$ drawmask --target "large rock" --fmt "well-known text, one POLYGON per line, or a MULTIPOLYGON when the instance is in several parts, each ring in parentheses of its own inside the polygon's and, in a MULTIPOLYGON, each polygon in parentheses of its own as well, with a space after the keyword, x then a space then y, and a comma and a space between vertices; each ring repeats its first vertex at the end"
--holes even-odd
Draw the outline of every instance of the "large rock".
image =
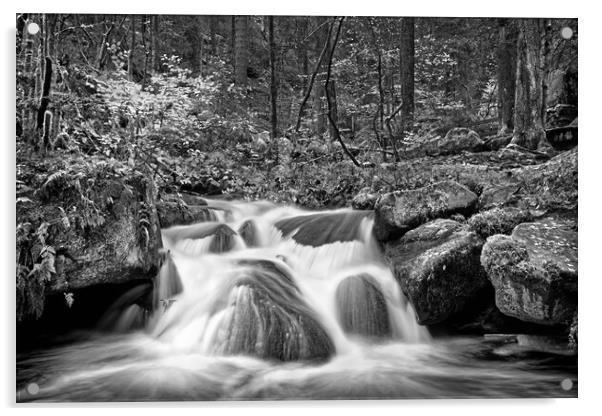
POLYGON ((159 217, 159 221, 162 228, 166 228, 176 225, 187 225, 199 222, 212 221, 216 221, 215 213, 208 207, 200 205, 189 205, 181 201, 175 201, 161 201, 157 203, 157 212, 159 217))
POLYGON ((414 307, 419 324, 435 324, 440 322, 470 306, 471 300, 485 287, 489 284, 480 263, 481 246, 485 242, 474 233, 466 230, 459 222, 446 219, 437 219, 409 232, 396 241, 385 243, 385 254, 392 266, 396 278, 414 307))
POLYGON ((471 217, 468 221, 468 227, 482 237, 485 238, 495 234, 510 234, 518 224, 532 220, 532 215, 529 211, 513 207, 508 207, 504 208, 494 208, 490 210, 478 213, 471 217))
POLYGON ((154 183, 146 176, 125 167, 117 173, 106 168, 103 160, 82 163, 78 160, 62 161, 62 168, 51 175, 26 180, 38 190, 25 192, 21 197, 24 202, 17 204, 17 314, 19 319, 30 317, 40 317, 43 311, 45 297, 54 294, 74 291, 93 285, 125 283, 136 279, 151 279, 158 269, 160 261, 158 251, 161 246, 160 229, 155 206, 156 189, 154 183))
POLYGON ((480 151, 485 149, 484 143, 476 132, 467 128, 453 128, 443 137, 438 136, 425 138, 415 142, 401 149, 405 158, 416 158, 426 156, 448 155, 461 153, 465 151, 480 151))
POLYGON ((511 236, 495 235, 487 239, 481 257, 481 261, 495 289, 496 305, 502 313, 529 322, 547 325, 571 323, 577 304, 577 234, 570 222, 551 219, 541 221, 521 224, 515 228, 511 236))
POLYGON ((477 202, 477 195, 464 186, 454 181, 443 181, 419 189, 393 192, 382 195, 375 205, 375 217, 374 234, 378 240, 385 241, 398 238, 408 231, 432 219, 450 216, 456 213, 466 215, 472 213, 477 202))
POLYGON ((231 291, 215 345, 218 353, 230 355, 246 354, 268 359, 275 359, 283 361, 312 360, 324 360, 334 354, 335 348, 328 334, 313 312, 303 299, 299 290, 290 274, 278 265, 266 260, 242 260, 239 265, 248 267, 242 270, 238 279, 231 291))
POLYGON ((336 292, 336 301, 338 318, 343 330, 347 333, 371 337, 391 337, 391 330, 386 300, 377 281, 371 276, 367 274, 360 274, 347 277, 338 286, 336 292))
POLYGON ((372 192, 370 187, 366 187, 361 189, 359 193, 353 198, 351 204, 352 208, 359 210, 370 210, 374 209, 375 204, 379 197, 379 194, 375 192, 372 192))

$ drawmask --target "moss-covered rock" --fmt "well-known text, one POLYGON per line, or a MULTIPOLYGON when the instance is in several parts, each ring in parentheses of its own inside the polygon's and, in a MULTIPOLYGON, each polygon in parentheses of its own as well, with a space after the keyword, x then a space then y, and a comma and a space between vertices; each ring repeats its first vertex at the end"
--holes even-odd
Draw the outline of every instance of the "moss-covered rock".
POLYGON ((410 230, 432 219, 449 216, 458 213, 466 215, 471 213, 475 208, 478 196, 464 186, 454 181, 443 181, 414 190, 396 191, 382 195, 378 200, 375 206, 375 217, 374 234, 378 240, 385 241, 398 238, 410 230))
POLYGON ((185 225, 207 221, 215 221, 216 219, 215 213, 208 207, 201 205, 189 205, 181 200, 167 200, 156 202, 157 210, 161 227, 165 228, 176 225, 185 225))
POLYGON ((480 290, 489 284, 480 263, 480 252, 484 241, 473 232, 465 230, 460 223, 445 219, 437 219, 409 232, 398 240, 385 243, 385 253, 392 266, 394 274, 402 289, 413 305, 420 324, 436 324, 465 309, 480 290))
POLYGON ((41 161, 32 172, 55 172, 51 174, 35 174, 26 178, 26 182, 32 185, 21 192, 17 202, 17 314, 19 319, 41 316, 45 297, 57 293, 74 291, 91 285, 120 283, 154 277, 160 262, 158 251, 161 246, 160 228, 155 207, 156 187, 148 175, 115 162, 108 163, 103 158, 62 160, 58 158, 41 161))
POLYGON ((505 208, 496 208, 473 215, 468 221, 468 226, 470 230, 475 232, 481 237, 486 238, 495 234, 510 234, 518 224, 532 220, 532 214, 528 211, 522 209, 511 207, 505 208))
POLYGON ((571 229, 570 223, 548 219, 532 223, 525 223, 516 227, 511 236, 497 235, 488 238, 481 256, 481 262, 495 289, 496 306, 503 313, 525 321, 546 325, 569 324, 577 308, 577 233, 571 229))

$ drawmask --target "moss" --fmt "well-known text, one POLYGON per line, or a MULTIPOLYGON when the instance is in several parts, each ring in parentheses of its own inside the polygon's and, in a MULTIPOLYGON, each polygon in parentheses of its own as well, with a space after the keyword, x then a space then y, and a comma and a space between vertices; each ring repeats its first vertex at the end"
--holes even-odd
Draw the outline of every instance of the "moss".
POLYGON ((479 235, 484 238, 497 234, 510 234, 516 226, 524 222, 532 221, 532 216, 528 211, 515 208, 495 208, 490 210, 476 214, 468 220, 469 229, 475 232, 479 235))

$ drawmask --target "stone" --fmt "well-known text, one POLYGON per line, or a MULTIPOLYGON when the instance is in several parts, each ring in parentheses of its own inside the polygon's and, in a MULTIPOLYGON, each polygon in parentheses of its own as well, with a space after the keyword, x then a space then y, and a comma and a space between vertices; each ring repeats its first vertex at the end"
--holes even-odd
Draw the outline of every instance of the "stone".
POLYGON ((449 130, 445 136, 440 142, 440 154, 450 154, 459 153, 462 151, 479 151, 483 149, 484 143, 476 132, 467 128, 454 128, 449 130))
POLYGON ((374 209, 375 204, 379 196, 378 193, 371 192, 370 187, 366 187, 361 189, 359 193, 353 198, 351 204, 352 208, 359 210, 370 210, 374 209))
POLYGON ((444 181, 413 190, 397 191, 385 194, 380 197, 375 205, 375 214, 374 235, 380 242, 398 238, 410 230, 430 220, 441 217, 447 217, 457 213, 465 215, 471 214, 477 204, 477 195, 464 186, 454 181, 444 181))
POLYGON ((497 235, 488 238, 481 255, 481 262, 487 273, 488 277, 495 289, 495 299, 498 309, 505 314, 529 322, 545 325, 569 325, 577 308, 577 233, 572 227, 570 222, 551 219, 546 219, 537 222, 521 224, 515 228, 511 236, 497 235))
POLYGON ((412 230, 396 241, 384 243, 385 255, 392 267, 394 274, 402 289, 414 307, 419 323, 425 325, 437 324, 464 310, 481 290, 489 285, 485 273, 480 263, 480 253, 484 241, 473 232, 467 231, 460 223, 447 219, 437 219, 412 230))
POLYGON ((335 353, 335 347, 327 333, 310 308, 304 301, 299 290, 290 274, 280 266, 267 260, 242 260, 240 266, 248 266, 241 273, 230 294, 216 344, 219 353, 230 355, 248 354, 262 358, 284 361, 313 360, 325 360, 335 353))
POLYGON ((507 207, 505 208, 494 208, 487 211, 481 212, 474 215, 468 220, 469 229, 475 232, 481 237, 486 238, 495 234, 510 234, 518 224, 532 220, 532 214, 526 210, 513 207, 507 207))
POLYGON ((337 286, 335 297, 338 319, 343 329, 346 333, 368 337, 391 337, 391 330, 385 297, 383 295, 380 286, 374 277, 367 274, 360 274, 347 277, 337 286))
POLYGON ((175 201, 161 201, 156 204, 160 224, 162 228, 165 228, 177 225, 187 225, 200 222, 212 221, 216 221, 215 213, 208 207, 201 205, 189 205, 181 201, 175 201))

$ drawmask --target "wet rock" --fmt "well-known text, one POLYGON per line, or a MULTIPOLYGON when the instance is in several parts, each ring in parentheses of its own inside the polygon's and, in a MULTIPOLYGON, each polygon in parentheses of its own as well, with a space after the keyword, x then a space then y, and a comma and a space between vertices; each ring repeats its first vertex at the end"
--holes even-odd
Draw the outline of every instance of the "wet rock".
POLYGON ((371 187, 366 187, 361 189, 359 193, 353 198, 351 204, 352 208, 359 210, 370 210, 374 209, 375 204, 380 194, 371 191, 371 187))
POLYGON ((221 323, 223 330, 219 332, 217 343, 219 352, 227 355, 247 354, 266 359, 274 359, 284 361, 311 360, 324 360, 334 354, 335 348, 327 333, 303 299, 290 274, 274 263, 264 260, 249 260, 241 264, 251 266, 242 273, 231 293, 224 319, 221 323))
POLYGON ((247 246, 248 247, 256 247, 259 243, 257 233, 257 228, 255 222, 252 220, 247 220, 238 228, 238 233, 241 237, 247 246))
POLYGON ((385 254, 392 266, 396 279, 414 307, 420 324, 435 324, 443 321, 466 308, 479 291, 489 284, 480 262, 480 252, 484 241, 473 232, 467 231, 460 223, 446 219, 437 219, 409 232, 399 239, 385 243, 385 254))
POLYGON ((205 206, 197 205, 189 205, 180 201, 162 201, 157 203, 157 211, 161 227, 164 228, 170 227, 176 225, 186 225, 199 222, 212 221, 216 221, 215 213, 210 209, 205 206))
POLYGON ((481 237, 486 238, 495 234, 509 234, 513 231, 515 227, 521 223, 529 221, 533 218, 529 211, 512 207, 506 208, 496 208, 473 215, 468 221, 468 226, 470 230, 475 232, 481 237))
POLYGON ((570 323, 577 306, 577 233, 569 222, 550 219, 521 224, 515 228, 511 236, 497 235, 488 238, 481 256, 481 261, 495 289, 496 305, 502 313, 526 321, 545 325, 566 324, 570 323))
POLYGON ((468 215, 474 210, 477 200, 477 195, 464 186, 454 181, 443 181, 419 189, 393 192, 382 195, 378 200, 375 206, 375 215, 374 234, 379 241, 385 241, 398 238, 410 230, 429 220, 441 217, 446 217, 457 213, 468 215))
POLYGON ((347 242, 360 239, 360 227, 363 219, 368 218, 372 216, 372 212, 364 211, 342 211, 336 212, 323 213, 304 215, 282 219, 275 224, 276 228, 282 232, 283 236, 287 237, 291 237, 298 243, 303 245, 316 247, 337 242, 347 242))
POLYGON ((336 302, 339 322, 346 333, 370 337, 386 337, 391 336, 391 331, 386 301, 381 291, 380 286, 376 280, 367 273, 348 277, 341 282, 337 288, 336 293, 336 302))

